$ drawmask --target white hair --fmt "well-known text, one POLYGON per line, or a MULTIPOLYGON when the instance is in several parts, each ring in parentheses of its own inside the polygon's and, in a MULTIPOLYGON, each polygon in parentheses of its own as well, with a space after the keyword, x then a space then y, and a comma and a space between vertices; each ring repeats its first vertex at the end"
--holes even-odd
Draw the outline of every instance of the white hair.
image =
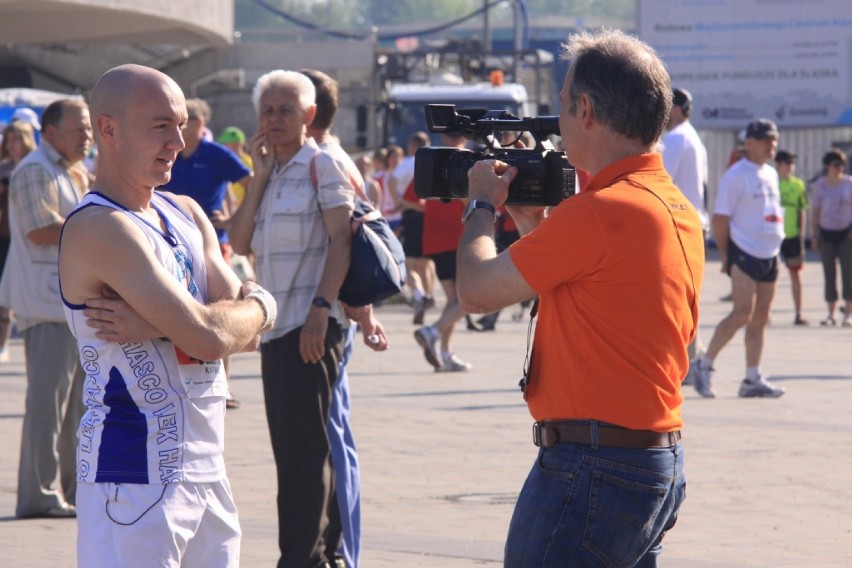
POLYGON ((274 70, 263 75, 258 79, 253 89, 252 100, 256 111, 259 112, 260 108, 260 100, 263 94, 268 90, 272 88, 287 87, 293 88, 298 94, 300 104, 304 110, 315 104, 316 94, 316 90, 314 85, 308 77, 300 72, 287 70, 274 70))

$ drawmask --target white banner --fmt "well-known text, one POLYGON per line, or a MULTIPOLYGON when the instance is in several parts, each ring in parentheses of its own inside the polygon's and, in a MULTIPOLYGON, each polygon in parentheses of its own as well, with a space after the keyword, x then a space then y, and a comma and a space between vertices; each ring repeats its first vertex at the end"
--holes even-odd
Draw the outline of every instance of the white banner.
POLYGON ((780 128, 852 125, 852 73, 850 67, 852 48, 852 0, 637 0, 638 32, 641 38, 655 48, 667 64, 674 85, 690 90, 694 100, 691 121, 699 129, 722 129, 741 128, 754 118, 766 117, 776 121, 780 128))

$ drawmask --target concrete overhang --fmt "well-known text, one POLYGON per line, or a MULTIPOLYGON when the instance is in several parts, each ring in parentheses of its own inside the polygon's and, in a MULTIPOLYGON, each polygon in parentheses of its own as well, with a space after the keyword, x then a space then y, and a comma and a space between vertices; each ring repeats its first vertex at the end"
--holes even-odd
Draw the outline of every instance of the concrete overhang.
POLYGON ((8 44, 34 44, 78 42, 106 42, 176 44, 180 45, 201 44, 225 46, 233 41, 234 0, 0 0, 0 42, 8 44))

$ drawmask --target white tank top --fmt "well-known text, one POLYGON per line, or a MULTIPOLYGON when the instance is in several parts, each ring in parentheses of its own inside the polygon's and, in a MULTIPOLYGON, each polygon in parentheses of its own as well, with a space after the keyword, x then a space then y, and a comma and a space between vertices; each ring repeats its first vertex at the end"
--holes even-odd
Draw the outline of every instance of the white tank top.
MULTIPOLYGON (((79 482, 92 483, 106 482, 152 484, 179 482, 216 482, 226 477, 223 457, 225 400, 227 386, 222 361, 204 362, 192 359, 167 340, 150 340, 139 343, 112 343, 94 337, 97 330, 86 325, 82 304, 71 304, 63 297, 65 316, 77 341, 82 367, 85 373, 84 402, 87 407, 78 431, 77 468, 79 482)), ((88 193, 73 214, 86 207, 107 206, 123 212, 145 232, 157 258, 201 304, 207 301, 207 278, 201 235, 192 218, 170 199, 156 192, 151 201, 167 228, 165 232, 99 193, 88 193)))

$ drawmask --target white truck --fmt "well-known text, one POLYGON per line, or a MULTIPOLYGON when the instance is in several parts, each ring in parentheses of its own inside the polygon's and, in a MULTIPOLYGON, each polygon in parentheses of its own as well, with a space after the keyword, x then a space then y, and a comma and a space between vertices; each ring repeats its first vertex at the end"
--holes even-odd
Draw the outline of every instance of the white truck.
MULTIPOLYGON (((384 107, 384 116, 382 138, 386 144, 397 144, 404 148, 410 135, 417 131, 427 131, 424 112, 424 106, 428 104, 453 104, 460 108, 481 108, 505 110, 518 117, 535 116, 537 108, 530 103, 525 86, 517 83, 503 83, 496 81, 472 84, 452 85, 436 85, 420 83, 396 84, 389 87, 384 107)), ((432 144, 439 145, 438 135, 432 134, 432 144)))

